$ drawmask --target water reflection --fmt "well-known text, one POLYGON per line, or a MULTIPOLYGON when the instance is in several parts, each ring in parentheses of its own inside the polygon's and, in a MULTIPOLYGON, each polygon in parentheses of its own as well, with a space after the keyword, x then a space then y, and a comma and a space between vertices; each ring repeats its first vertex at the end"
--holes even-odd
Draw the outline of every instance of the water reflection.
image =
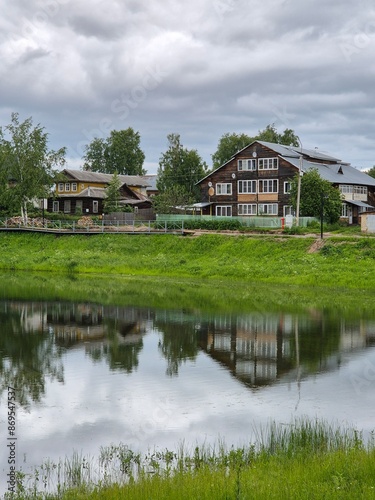
POLYGON ((251 311, 246 314, 204 314, 199 311, 165 310, 150 308, 120 307, 82 303, 1 301, 0 306, 0 319, 2 326, 2 333, 0 337, 0 370, 2 391, 8 386, 16 387, 20 405, 25 405, 42 400, 46 379, 64 383, 63 354, 77 350, 84 350, 86 356, 94 363, 105 362, 111 370, 130 374, 138 368, 140 355, 144 346, 144 336, 151 333, 158 335, 157 351, 154 356, 160 355, 166 362, 165 374, 170 377, 177 376, 182 365, 188 361, 194 362, 199 352, 203 351, 248 387, 258 388, 286 380, 299 380, 312 374, 339 369, 345 352, 351 352, 375 345, 375 318, 349 318, 322 310, 312 309, 299 314, 251 311))

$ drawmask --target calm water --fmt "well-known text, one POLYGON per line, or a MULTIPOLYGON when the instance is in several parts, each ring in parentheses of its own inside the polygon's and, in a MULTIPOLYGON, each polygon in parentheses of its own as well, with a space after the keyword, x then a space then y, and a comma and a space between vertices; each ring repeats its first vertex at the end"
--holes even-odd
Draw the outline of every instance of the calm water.
MULTIPOLYGON (((7 450, 7 386, 15 387, 17 402, 16 413, 17 465, 26 470, 48 458, 53 460, 72 455, 74 450, 90 456, 98 455, 100 446, 125 443, 135 450, 144 452, 154 449, 177 449, 183 441, 187 447, 202 443, 213 444, 223 439, 229 445, 245 444, 254 439, 254 431, 272 420, 287 423, 297 416, 315 417, 344 424, 353 424, 367 435, 375 426, 375 314, 348 318, 316 308, 295 314, 283 311, 266 313, 251 310, 237 314, 206 314, 202 311, 168 310, 151 308, 108 306, 86 303, 37 302, 1 300, 0 304, 1 438, 3 449, 7 450)), ((8 472, 7 454, 1 453, 1 476, 8 472)))

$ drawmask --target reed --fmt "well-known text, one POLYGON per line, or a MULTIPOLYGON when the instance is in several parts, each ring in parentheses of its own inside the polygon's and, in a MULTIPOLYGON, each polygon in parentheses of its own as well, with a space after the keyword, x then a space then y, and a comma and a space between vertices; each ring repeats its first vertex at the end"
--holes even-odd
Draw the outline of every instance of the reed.
POLYGON ((139 499, 151 498, 164 499, 240 499, 263 498, 281 499, 298 498, 374 498, 375 486, 374 466, 375 454, 374 439, 364 440, 360 432, 353 428, 341 429, 336 425, 316 420, 298 419, 287 425, 278 425, 271 423, 257 432, 253 443, 237 448, 226 446, 223 441, 214 446, 200 446, 189 450, 183 443, 177 451, 166 450, 149 452, 142 456, 122 444, 101 449, 98 469, 93 462, 75 454, 72 459, 55 465, 49 464, 35 471, 32 486, 25 487, 25 474, 16 499, 110 499, 114 498, 139 499), (57 470, 59 483, 54 493, 49 489, 57 470), (41 469, 43 478, 44 491, 37 491, 35 483, 39 481, 41 469))

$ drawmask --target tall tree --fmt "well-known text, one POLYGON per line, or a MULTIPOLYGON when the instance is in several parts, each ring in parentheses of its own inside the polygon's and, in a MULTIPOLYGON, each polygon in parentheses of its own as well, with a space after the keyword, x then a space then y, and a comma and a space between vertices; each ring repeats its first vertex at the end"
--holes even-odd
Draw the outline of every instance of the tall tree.
POLYGON ((374 178, 375 178, 375 165, 372 167, 367 171, 365 173, 370 176, 374 178))
POLYGON ((157 187, 161 195, 173 191, 178 185, 180 193, 185 193, 185 195, 193 201, 196 201, 198 194, 195 184, 199 180, 207 173, 207 166, 196 150, 185 149, 181 143, 179 134, 169 134, 167 138, 169 146, 166 152, 162 154, 159 162, 157 187))
POLYGON ((2 187, 3 202, 12 209, 18 207, 26 224, 27 220, 28 204, 35 200, 48 197, 57 172, 54 167, 62 167, 65 162, 65 147, 55 151, 48 149, 48 135, 40 125, 34 126, 31 117, 20 123, 19 113, 12 113, 11 118, 11 123, 4 127, 0 127, 0 183, 2 187))
POLYGON ((278 133, 274 124, 270 124, 263 130, 258 132, 256 136, 252 137, 245 134, 227 133, 222 136, 219 141, 216 152, 212 155, 213 169, 217 169, 218 168, 232 158, 233 155, 254 141, 257 140, 287 145, 298 146, 299 144, 298 138, 292 129, 285 129, 283 133, 278 133))
POLYGON ((255 139, 245 134, 225 133, 219 141, 218 146, 216 152, 212 155, 213 169, 217 169, 232 157, 236 153, 251 143, 255 139))
MULTIPOLYGON (((337 188, 333 187, 329 181, 322 179, 317 169, 311 169, 303 174, 301 179, 300 196, 300 215, 320 218, 323 210, 323 218, 325 222, 333 223, 338 221, 341 215, 342 201, 341 194, 337 188)), ((297 205, 298 187, 298 178, 296 175, 292 180, 290 193, 292 205, 295 209, 297 205)))
POLYGON ((105 191, 106 197, 104 201, 104 207, 105 213, 110 213, 119 211, 120 191, 121 183, 117 172, 115 172, 112 178, 105 191))
POLYGON ((113 130, 107 139, 95 138, 85 149, 85 155, 83 156, 84 164, 83 169, 95 172, 99 172, 112 174, 116 172, 123 175, 144 175, 145 171, 143 165, 145 159, 145 155, 140 146, 140 134, 129 127, 128 129, 119 131, 113 130))

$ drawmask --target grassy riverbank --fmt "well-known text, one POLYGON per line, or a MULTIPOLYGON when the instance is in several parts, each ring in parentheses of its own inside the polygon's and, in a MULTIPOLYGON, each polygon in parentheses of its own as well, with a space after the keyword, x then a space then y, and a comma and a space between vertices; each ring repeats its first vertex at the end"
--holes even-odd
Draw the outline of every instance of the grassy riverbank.
MULTIPOLYGON (((63 467, 55 466, 41 467, 34 477, 37 482, 48 484, 54 471, 59 470, 60 488, 59 499, 66 500, 100 499, 109 500, 115 498, 131 500, 160 499, 170 500, 221 499, 295 499, 299 498, 324 499, 360 499, 375 498, 375 477, 374 473, 375 455, 374 443, 370 441, 365 444, 360 434, 353 429, 343 430, 323 422, 301 420, 284 426, 272 424, 260 434, 255 442, 246 447, 228 449, 221 442, 216 449, 205 447, 196 448, 189 453, 182 448, 176 452, 166 450, 150 452, 145 456, 135 453, 123 445, 102 449, 100 460, 103 478, 96 480, 90 474, 91 463, 81 458, 65 462, 63 467), (110 484, 111 468, 114 464, 117 469, 117 484, 110 484), (70 489, 69 484, 77 485, 70 489)), ((34 488, 33 496, 16 496, 16 498, 58 498, 52 495, 37 495, 34 488)))
POLYGON ((237 281, 252 283, 264 283, 327 287, 375 289, 375 238, 331 237, 326 239, 323 247, 319 249, 316 237, 255 236, 208 234, 197 236, 155 235, 130 235, 60 236, 33 234, 0 233, 0 269, 7 270, 56 272, 73 275, 84 274, 98 274, 132 276, 149 276, 237 281))

